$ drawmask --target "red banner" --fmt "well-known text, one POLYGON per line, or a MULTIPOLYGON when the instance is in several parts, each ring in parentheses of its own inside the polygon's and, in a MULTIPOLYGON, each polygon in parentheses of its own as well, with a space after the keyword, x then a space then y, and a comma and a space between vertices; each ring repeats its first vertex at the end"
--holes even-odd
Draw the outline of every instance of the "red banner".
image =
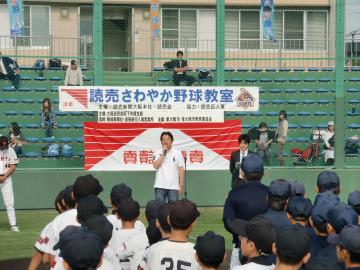
POLYGON ((85 151, 85 169, 96 171, 130 171, 153 170, 152 164, 155 151, 161 148, 160 135, 163 131, 170 131, 174 137, 173 147, 181 151, 186 159, 188 170, 228 170, 231 152, 237 150, 239 145, 237 140, 241 132, 241 120, 227 120, 223 123, 168 123, 164 124, 158 123, 104 123, 88 122, 84 123, 85 151))

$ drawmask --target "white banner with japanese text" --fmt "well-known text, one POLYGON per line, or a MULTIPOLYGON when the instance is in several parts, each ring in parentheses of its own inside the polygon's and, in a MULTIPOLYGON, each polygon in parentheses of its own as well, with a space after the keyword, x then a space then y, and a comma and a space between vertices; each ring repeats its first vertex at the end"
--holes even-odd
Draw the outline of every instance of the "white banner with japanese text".
MULTIPOLYGON (((243 87, 221 86, 179 87, 119 87, 93 86, 75 87, 61 86, 59 89, 59 107, 61 111, 102 111, 99 115, 99 122, 164 122, 162 118, 165 116, 176 117, 169 121, 176 122, 190 122, 184 118, 194 116, 199 118, 208 117, 206 121, 197 120, 200 122, 223 122, 223 111, 257 111, 259 108, 259 87, 243 87)), ((198 122, 193 119, 192 122, 198 122)))
POLYGON ((85 160, 85 170, 96 171, 145 171, 154 170, 153 166, 154 154, 156 150, 161 149, 160 136, 163 131, 170 131, 174 137, 173 147, 181 151, 185 159, 188 170, 228 170, 231 152, 238 150, 238 137, 241 133, 241 120, 227 120, 222 123, 124 123, 108 123, 84 122, 85 160))

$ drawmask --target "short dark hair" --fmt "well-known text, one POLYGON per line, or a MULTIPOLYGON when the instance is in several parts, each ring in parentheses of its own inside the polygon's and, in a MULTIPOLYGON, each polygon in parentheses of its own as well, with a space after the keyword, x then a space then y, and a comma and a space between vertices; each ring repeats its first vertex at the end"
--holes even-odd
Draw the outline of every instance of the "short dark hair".
POLYGON ((281 211, 285 210, 287 202, 287 199, 276 197, 269 194, 268 197, 268 203, 271 209, 279 211, 281 211))
POLYGON ((173 142, 174 139, 172 133, 168 131, 165 131, 161 133, 160 138, 160 142, 162 139, 162 137, 166 135, 170 137, 173 142))
POLYGON ((179 50, 180 51, 177 51, 176 55, 178 56, 180 53, 183 57, 184 54, 183 51, 179 50))
POLYGON ((360 214, 360 204, 358 205, 353 206, 354 210, 356 211, 359 216, 360 214))
POLYGON ((255 172, 253 173, 247 174, 245 173, 246 180, 249 181, 260 181, 262 178, 264 174, 265 173, 255 172))
POLYGON ((164 232, 170 233, 171 231, 171 226, 168 222, 168 217, 171 211, 171 203, 167 203, 169 204, 164 204, 160 206, 159 207, 159 213, 157 219, 162 230, 166 231, 164 232))
POLYGON ((360 253, 358 253, 351 251, 347 249, 341 245, 339 245, 340 249, 343 250, 344 250, 344 249, 348 251, 350 256, 350 261, 353 263, 359 264, 360 262, 360 253))
POLYGON ((64 211, 66 208, 66 204, 65 206, 63 202, 64 196, 64 192, 65 194, 64 190, 61 190, 57 195, 54 202, 55 208, 58 213, 61 213, 63 209, 64 211), (60 205, 60 209, 59 207, 60 205))
POLYGON ((279 117, 281 114, 284 116, 284 119, 287 119, 287 112, 285 110, 281 110, 279 113, 279 117))
POLYGON ((121 220, 128 221, 132 221, 136 220, 139 216, 140 212, 140 207, 138 202, 130 198, 122 201, 117 207, 117 212, 120 217, 121 220))
POLYGON ((285 264, 294 266, 295 265, 299 264, 306 254, 304 256, 300 257, 292 254, 290 255, 289 253, 285 254, 282 254, 282 251, 278 249, 277 250, 277 256, 280 262, 285 264))
POLYGON ((250 143, 251 140, 249 135, 247 134, 242 134, 238 137, 238 141, 240 145, 241 141, 243 141, 247 144, 251 144, 250 143))
POLYGON ((322 234, 328 234, 327 227, 327 222, 324 222, 319 224, 313 223, 313 227, 316 228, 317 231, 322 234))

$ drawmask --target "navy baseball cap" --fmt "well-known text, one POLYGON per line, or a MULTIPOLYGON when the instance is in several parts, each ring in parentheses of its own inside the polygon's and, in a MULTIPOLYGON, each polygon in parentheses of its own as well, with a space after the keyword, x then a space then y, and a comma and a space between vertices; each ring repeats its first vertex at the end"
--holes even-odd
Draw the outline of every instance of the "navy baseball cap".
POLYGON ((159 200, 150 200, 152 201, 148 201, 145 211, 145 215, 148 220, 154 220, 158 218, 159 212, 159 207, 164 204, 164 203, 159 200))
POLYGON ((113 230, 113 226, 105 216, 93 216, 81 224, 82 227, 95 232, 99 235, 102 240, 104 246, 108 246, 107 245, 110 240, 112 236, 113 230))
POLYGON ((276 180, 272 181, 269 187, 269 194, 273 197, 277 197, 283 199, 287 199, 290 197, 291 191, 291 187, 290 183, 285 180, 281 179, 276 180))
POLYGON ((74 196, 76 201, 91 194, 96 195, 96 196, 101 192, 103 191, 103 187, 100 185, 99 180, 94 177, 93 175, 89 174, 88 175, 82 176, 77 177, 73 185, 73 190, 74 196))
POLYGON ((327 215, 330 209, 340 203, 340 199, 334 194, 330 191, 318 194, 315 200, 314 206, 312 210, 311 216, 312 220, 315 224, 320 224, 328 221, 328 219, 327 215))
POLYGON ((289 182, 291 186, 291 197, 298 196, 304 197, 305 193, 305 187, 303 183, 296 180, 291 180, 293 181, 289 181, 289 182))
POLYGON ((358 191, 355 191, 349 194, 348 199, 348 204, 352 206, 355 206, 360 205, 360 190, 356 190, 358 191))
POLYGON ((253 242, 260 253, 271 254, 272 252, 272 246, 276 239, 276 230, 272 222, 266 218, 262 216, 258 216, 248 221, 241 220, 239 219, 235 219, 231 222, 230 226, 231 230, 241 237, 245 237, 249 240, 253 242))
POLYGON ((285 257, 295 258, 300 261, 305 255, 309 253, 310 249, 310 237, 304 227, 298 224, 286 226, 277 231, 276 243, 276 247, 279 252, 285 257))
POLYGON ((110 194, 110 198, 112 202, 115 206, 118 206, 121 202, 122 200, 131 198, 132 196, 132 189, 125 184, 126 183, 123 183, 113 186, 110 194))
POLYGON ((140 211, 140 207, 138 202, 130 198, 130 199, 123 200, 121 204, 117 207, 117 212, 120 218, 125 221, 131 221, 135 220, 139 217, 140 211))
POLYGON ((211 265, 215 262, 220 263, 223 261, 225 253, 225 240, 223 236, 215 234, 213 231, 207 231, 203 236, 199 236, 194 247, 199 258, 202 263, 206 265, 211 265))
POLYGON ((313 206, 311 200, 309 199, 298 196, 289 199, 287 207, 287 212, 296 220, 301 220, 305 221, 306 220, 310 217, 313 206))
POLYGON ((338 176, 335 172, 329 171, 323 171, 318 175, 317 182, 317 186, 320 192, 323 192, 328 190, 332 190, 340 186, 340 180, 338 176))
POLYGON ((360 254, 360 226, 358 225, 348 225, 343 228, 340 233, 336 238, 336 244, 340 245, 346 249, 347 250, 355 253, 360 254))
POLYGON ((54 250, 60 249, 60 256, 69 264, 72 269, 77 269, 79 268, 84 269, 91 268, 96 269, 101 260, 104 248, 103 243, 99 235, 92 231, 76 226, 68 226, 60 232, 59 237, 59 242, 54 245, 54 250))
POLYGON ((350 206, 343 203, 340 203, 334 207, 329 210, 327 214, 328 223, 334 228, 337 234, 339 234, 343 228, 347 225, 354 225, 358 224, 358 216, 354 209, 350 206))
POLYGON ((78 202, 77 207, 77 216, 80 223, 84 222, 93 216, 102 215, 108 212, 107 208, 103 203, 101 199, 94 195, 90 195, 88 196, 83 198, 78 202))
POLYGON ((247 175, 254 173, 263 173, 264 171, 264 164, 263 160, 259 155, 251 153, 250 153, 242 160, 241 165, 241 170, 247 175))

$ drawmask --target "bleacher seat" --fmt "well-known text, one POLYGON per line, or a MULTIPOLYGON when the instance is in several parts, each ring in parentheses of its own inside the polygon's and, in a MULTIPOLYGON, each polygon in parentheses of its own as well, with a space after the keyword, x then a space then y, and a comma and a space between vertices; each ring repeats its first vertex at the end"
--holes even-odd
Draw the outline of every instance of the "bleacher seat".
POLYGON ((326 116, 329 114, 327 112, 321 111, 318 111, 314 112, 314 115, 317 116, 326 116))
POLYGON ((21 114, 25 116, 33 116, 36 114, 32 111, 22 111, 21 114))
POLYGON ((345 91, 348 93, 359 93, 360 91, 360 89, 350 88, 345 91))
POLYGON ((235 70, 235 68, 225 68, 225 70, 223 71, 228 72, 234 72, 235 70))
POLYGON ((41 157, 41 154, 37 152, 25 152, 23 155, 24 157, 29 158, 36 158, 41 157))
POLYGON ((59 82, 63 80, 61 77, 57 76, 52 76, 54 77, 50 77, 49 80, 52 81, 59 82))
POLYGON ((326 129, 328 127, 327 124, 319 124, 315 126, 319 129, 326 129))
POLYGON ((42 142, 47 143, 53 143, 57 140, 55 138, 49 137, 45 137, 41 139, 42 142))
POLYGON ((30 124, 24 124, 24 127, 27 128, 32 129, 36 129, 40 128, 40 124, 32 123, 28 123, 30 124))
POLYGON ((299 137, 295 138, 295 141, 300 143, 304 143, 309 141, 309 138, 303 137, 299 137))
POLYGON ((307 100, 303 100, 302 103, 306 105, 310 105, 315 103, 315 101, 314 100, 306 99, 307 100))
POLYGON ((303 81, 307 83, 312 83, 317 81, 317 79, 315 78, 304 78, 304 80, 303 81))
POLYGON ((58 92, 58 86, 51 86, 50 91, 54 92, 58 92))
POLYGON ((317 68, 308 68, 307 71, 312 72, 317 72, 321 69, 317 68))
POLYGON ((294 68, 293 71, 296 72, 301 72, 305 71, 305 68, 299 67, 298 68, 294 68))
POLYGON ((261 106, 262 105, 266 105, 269 104, 269 100, 262 99, 261 98, 259 102, 261 106))
POLYGON ((280 68, 279 71, 282 72, 290 72, 291 70, 292 69, 288 68, 282 67, 284 68, 280 68))
POLYGON ((16 111, 6 111, 3 113, 7 116, 14 116, 18 115, 18 112, 16 111))
POLYGON ((287 100, 287 103, 292 105, 296 105, 301 103, 301 101, 293 99, 289 100, 287 100))
POLYGON ((48 90, 46 88, 42 87, 38 87, 34 88, 34 91, 37 92, 45 92, 48 90))
POLYGON ((299 92, 303 94, 308 94, 312 92, 312 90, 311 89, 303 88, 305 89, 300 89, 299 92))
POLYGON ((157 84, 160 85, 158 84, 162 84, 166 83, 166 84, 170 82, 170 79, 165 77, 161 77, 157 79, 157 84))
MULTIPOLYGON (((288 137, 287 139, 287 143, 288 141, 290 143, 295 141, 295 139, 291 137, 288 137)), ((276 124, 275 126, 277 127, 276 124)))
POLYGON ((350 129, 360 129, 360 124, 354 123, 353 124, 349 124, 348 127, 350 129))
POLYGON ((302 111, 297 113, 299 114, 297 115, 302 116, 309 116, 312 114, 306 111, 302 111))
POLYGON ((334 71, 334 68, 321 68, 321 71, 327 72, 331 72, 334 71))
POLYGON ((272 79, 268 78, 263 78, 259 80, 261 81, 259 82, 267 83, 272 82, 272 79))
POLYGON ((259 111, 255 111, 253 112, 252 112, 249 114, 256 117, 263 116, 263 113, 259 111))
POLYGON ((360 67, 353 67, 352 66, 351 71, 356 71, 354 72, 360 71, 360 67))
POLYGON ((163 67, 154 67, 153 70, 155 72, 160 72, 165 71, 165 68, 163 67))
POLYGON ((352 99, 347 101, 349 102, 347 103, 352 104, 360 104, 360 99, 352 99))
POLYGON ((65 123, 60 123, 57 125, 59 127, 57 128, 64 129, 72 128, 73 126, 69 124, 65 123))
POLYGON ((32 90, 31 88, 27 87, 20 87, 16 90, 22 92, 28 92, 32 90))
POLYGON ((237 71, 242 72, 247 72, 250 70, 247 68, 238 68, 237 71))
POLYGON ((28 81, 32 80, 32 77, 27 75, 20 75, 20 80, 24 81, 28 81))
POLYGON ((347 114, 345 115, 350 116, 360 116, 360 112, 355 112, 349 111, 345 113, 347 114))
POLYGON ((299 126, 296 124, 289 123, 288 126, 289 129, 297 129, 299 126))
POLYGON ((302 80, 299 78, 291 78, 290 77, 289 82, 296 83, 300 82, 302 80))
POLYGON ((253 78, 249 78, 245 79, 245 82, 252 83, 258 82, 257 81, 257 79, 253 78))
POLYGON ((328 89, 322 88, 318 89, 316 89, 315 92, 318 93, 327 93, 328 91, 328 89))
POLYGON ((35 77, 34 80, 37 81, 41 81, 42 82, 47 80, 47 78, 38 76, 39 77, 35 77))
POLYGON ((14 87, 12 86, 6 86, 1 89, 4 91, 9 92, 16 91, 14 87))
POLYGON ((0 129, 8 128, 7 127, 7 125, 5 124, 0 123, 0 129))
POLYGON ((288 117, 296 115, 296 113, 291 111, 287 111, 287 115, 290 116, 288 117))
POLYGON ((307 129, 312 129, 314 126, 311 124, 303 124, 299 126, 302 128, 307 129))
POLYGON ((252 127, 252 126, 248 124, 242 124, 242 128, 247 129, 253 128, 252 127))
POLYGON ((270 88, 269 93, 273 94, 277 94, 281 92, 281 89, 273 88, 275 89, 271 89, 270 88))
POLYGON ((274 116, 278 116, 279 112, 271 111, 267 112, 266 111, 266 115, 271 117, 274 116))
POLYGON ((287 80, 284 78, 276 78, 274 81, 278 83, 285 83, 287 80))
POLYGON ((38 143, 43 141, 39 138, 37 137, 26 137, 25 140, 30 143, 38 143))
POLYGON ((84 75, 83 80, 84 82, 88 82, 92 81, 92 78, 85 76, 84 75))
POLYGON ((299 90, 293 89, 289 88, 291 89, 287 89, 283 90, 286 91, 284 92, 290 94, 294 94, 299 90))
POLYGON ((265 71, 268 72, 275 72, 278 70, 275 68, 266 68, 265 71))
POLYGON ((74 141, 74 139, 70 137, 62 137, 58 139, 61 143, 70 143, 74 141))
POLYGON ((8 99, 4 102, 11 103, 17 103, 20 101, 18 99, 14 98, 9 98, 11 99, 8 99))
POLYGON ((75 155, 79 157, 84 157, 84 152, 77 152, 75 155))
POLYGON ((74 140, 79 143, 83 143, 84 141, 84 137, 76 137, 74 140))
POLYGON ((327 83, 332 81, 332 79, 328 78, 321 78, 317 81, 324 83, 327 83))
POLYGON ((320 100, 318 100, 317 103, 321 105, 325 105, 330 104, 330 100, 322 99, 320 100))
POLYGON ((261 72, 264 70, 261 68, 252 68, 251 71, 254 72, 261 72))
POLYGON ((360 82, 360 78, 350 78, 349 81, 352 82, 360 82))
POLYGON ((243 80, 240 78, 233 78, 229 80, 231 81, 229 82, 234 83, 241 83, 243 80))
POLYGON ((67 112, 57 111, 55 113, 56 116, 65 116, 69 114, 67 112))
POLYGON ((280 99, 276 99, 271 101, 273 103, 271 104, 280 105, 285 103, 285 101, 280 99))
POLYGON ((278 124, 270 124, 269 127, 271 129, 276 129, 278 126, 278 124))

